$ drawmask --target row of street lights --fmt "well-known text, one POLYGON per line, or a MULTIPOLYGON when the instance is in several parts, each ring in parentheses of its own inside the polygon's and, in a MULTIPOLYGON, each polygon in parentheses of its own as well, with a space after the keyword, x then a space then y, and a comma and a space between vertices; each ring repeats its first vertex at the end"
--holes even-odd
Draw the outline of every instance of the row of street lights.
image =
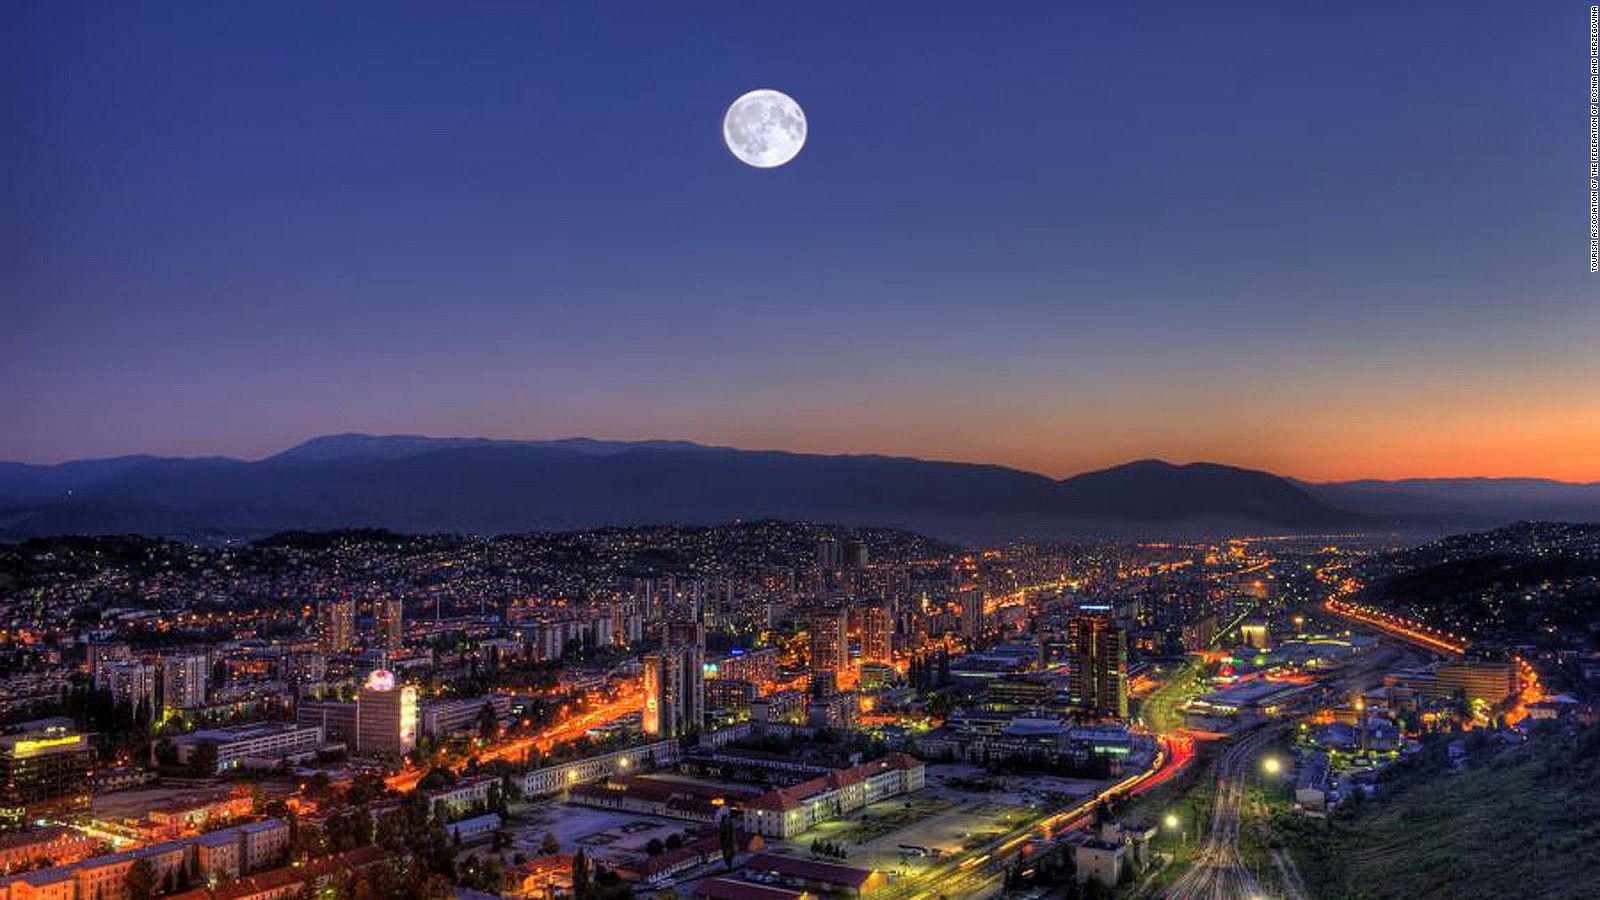
MULTIPOLYGON (((1180 842, 1187 847, 1187 831, 1182 818, 1173 812, 1167 812, 1162 823, 1169 832, 1175 831, 1180 833, 1180 842)), ((1263 759, 1262 764, 1262 770, 1267 776, 1275 778, 1283 772, 1283 762, 1277 756, 1270 756, 1263 759)))

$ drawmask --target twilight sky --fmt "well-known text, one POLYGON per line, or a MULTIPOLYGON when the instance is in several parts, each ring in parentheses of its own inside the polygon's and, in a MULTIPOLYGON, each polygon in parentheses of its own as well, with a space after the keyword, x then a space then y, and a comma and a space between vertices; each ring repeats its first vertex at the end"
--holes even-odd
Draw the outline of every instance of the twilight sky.
POLYGON ((129 452, 262 456, 316 434, 349 430, 508 437, 680 438, 750 447, 902 454, 1003 463, 1059 475, 1139 457, 1220 460, 1314 479, 1497 474, 1600 480, 1600 281, 1587 272, 1587 4, 1574 2, 792 3, 289 3, 28 3, 1 40, 0 341, 0 458, 42 462, 129 452), (721 115, 734 97, 759 86, 787 91, 806 108, 811 137, 792 165, 760 172, 737 163, 720 142, 721 115))

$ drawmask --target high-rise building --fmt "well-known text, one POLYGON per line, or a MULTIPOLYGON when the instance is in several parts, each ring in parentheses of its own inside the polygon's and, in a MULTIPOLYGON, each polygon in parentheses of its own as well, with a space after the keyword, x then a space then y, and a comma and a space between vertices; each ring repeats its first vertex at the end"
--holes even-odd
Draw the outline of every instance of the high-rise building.
POLYGON ((969 588, 960 592, 957 598, 959 602, 961 631, 963 637, 970 646, 976 646, 981 640, 983 636, 985 593, 982 588, 969 588))
POLYGON ((147 715, 153 716, 156 710, 156 692, 157 678, 155 666, 137 661, 125 661, 105 664, 102 669, 106 688, 111 692, 114 703, 125 705, 137 712, 141 710, 147 715))
POLYGON ((399 756, 409 752, 416 744, 418 725, 418 704, 416 687, 398 686, 391 672, 382 669, 372 672, 357 695, 355 715, 355 748, 359 753, 399 756))
POLYGON ((660 650, 643 656, 644 702, 641 727, 647 735, 673 738, 682 732, 683 681, 682 648, 664 647, 660 650))
POLYGON ((397 650, 402 647, 404 639, 403 604, 402 599, 395 597, 385 597, 374 602, 374 616, 377 646, 385 650, 397 650))
POLYGON ((666 624, 661 650, 644 656, 645 706, 643 713, 643 728, 649 735, 674 736, 701 729, 704 725, 706 707, 704 674, 705 660, 704 626, 698 621, 674 621, 666 624))
POLYGON ((132 659, 131 646, 124 642, 99 642, 90 644, 87 649, 87 659, 92 681, 96 688, 106 688, 104 669, 110 663, 128 661, 132 659))
POLYGON ((816 568, 827 571, 835 571, 843 568, 844 557, 842 547, 838 541, 829 535, 820 539, 816 549, 816 568))
POLYGON ((880 600, 870 602, 860 607, 860 658, 863 663, 888 663, 891 658, 892 617, 886 602, 880 600))
POLYGON ((1094 714, 1124 719, 1128 716, 1126 634, 1117 624, 1110 607, 1085 605, 1068 621, 1068 636, 1070 660, 1069 688, 1072 701, 1081 709, 1094 714))
POLYGON ((168 715, 175 711, 205 706, 207 698, 207 686, 209 675, 209 665, 206 655, 202 653, 182 653, 162 657, 161 663, 160 685, 161 689, 161 708, 168 715))
POLYGON ((355 604, 350 600, 329 600, 323 602, 318 608, 317 637, 319 648, 326 654, 337 654, 346 652, 352 645, 354 638, 355 604))
POLYGON ((842 563, 845 568, 858 569, 866 569, 869 554, 865 543, 858 540, 851 540, 844 543, 842 547, 842 563))
POLYGON ((847 617, 842 610, 821 610, 813 613, 809 619, 810 669, 812 674, 827 673, 832 675, 836 684, 841 683, 848 664, 848 650, 847 617))

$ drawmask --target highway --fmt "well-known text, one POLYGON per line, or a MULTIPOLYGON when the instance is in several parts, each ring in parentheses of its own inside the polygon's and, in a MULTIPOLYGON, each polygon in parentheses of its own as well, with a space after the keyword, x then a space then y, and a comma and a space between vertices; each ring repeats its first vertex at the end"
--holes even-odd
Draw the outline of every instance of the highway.
MULTIPOLYGON (((624 717, 639 710, 643 702, 642 690, 631 688, 622 697, 551 725, 534 734, 504 740, 475 754, 479 761, 502 760, 521 761, 532 748, 547 753, 554 745, 577 739, 591 729, 624 717)), ((401 792, 412 790, 429 769, 408 766, 387 778, 386 783, 390 789, 401 792)), ((449 768, 458 769, 465 764, 465 759, 451 761, 449 768)))
POLYGON ((1012 829, 984 847, 965 850, 945 858, 923 873, 903 879, 879 895, 880 900, 930 900, 937 897, 968 898, 988 896, 1000 885, 1005 869, 1019 854, 1027 852, 1030 840, 1051 838, 1089 823, 1100 800, 1111 796, 1124 797, 1143 792, 1169 780, 1190 763, 1194 752, 1192 742, 1182 736, 1171 740, 1164 740, 1149 769, 1135 773, 1103 790, 1053 814, 1041 817, 1012 829))
POLYGON ((1465 639, 1384 611, 1361 606, 1331 597, 1323 604, 1323 610, 1374 627, 1395 638, 1420 646, 1433 652, 1459 656, 1467 649, 1469 642, 1465 639))
POLYGON ((1171 900, 1249 900, 1264 895, 1259 883, 1239 852, 1239 829, 1242 805, 1256 757, 1282 729, 1281 725, 1254 731, 1229 748, 1218 761, 1215 799, 1213 804, 1211 828, 1187 872, 1168 889, 1164 896, 1171 900))

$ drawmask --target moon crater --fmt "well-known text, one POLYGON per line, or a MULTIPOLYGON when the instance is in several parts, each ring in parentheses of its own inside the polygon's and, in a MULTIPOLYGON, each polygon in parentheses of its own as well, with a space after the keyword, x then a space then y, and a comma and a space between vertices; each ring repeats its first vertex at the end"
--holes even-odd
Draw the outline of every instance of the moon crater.
POLYGON ((761 89, 747 93, 735 100, 726 113, 723 124, 724 139, 729 149, 740 161, 757 168, 775 168, 791 161, 803 146, 807 136, 807 123, 803 110, 792 98, 777 90, 761 89))

